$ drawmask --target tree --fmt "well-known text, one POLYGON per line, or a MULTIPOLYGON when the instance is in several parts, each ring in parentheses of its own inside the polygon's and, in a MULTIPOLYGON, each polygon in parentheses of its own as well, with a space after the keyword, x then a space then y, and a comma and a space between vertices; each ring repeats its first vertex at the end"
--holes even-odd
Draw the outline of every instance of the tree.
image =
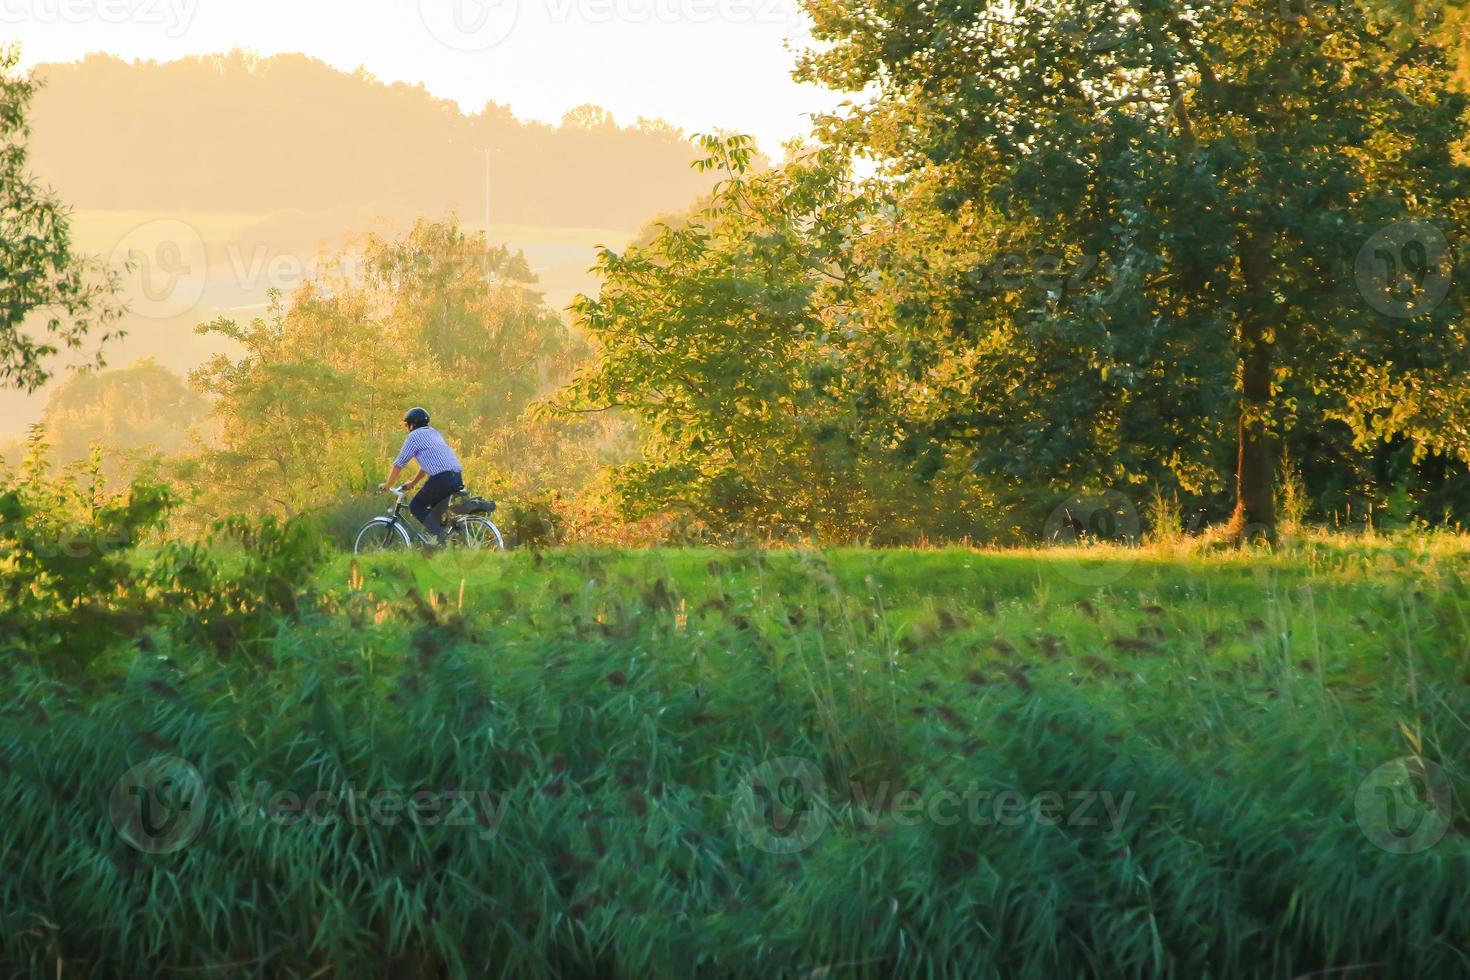
POLYGON ((933 206, 936 215, 915 241, 894 240, 890 267, 911 271, 894 306, 901 373, 892 360, 876 369, 888 378, 904 372, 931 393, 924 417, 889 402, 913 435, 973 448, 978 464, 1014 467, 1017 453, 1041 445, 1047 471, 1108 472, 1101 461, 1125 459, 1141 446, 1185 483, 1210 466, 1224 419, 1234 427, 1234 530, 1272 532, 1276 444, 1290 425, 1342 420, 1364 442, 1400 434, 1414 440, 1416 450, 1470 458, 1470 436, 1459 410, 1470 401, 1461 297, 1448 290, 1455 247, 1466 232, 1465 100, 1452 92, 1445 53, 1432 39, 1441 5, 1297 0, 944 0, 917 6, 897 0, 807 0, 823 49, 806 55, 799 76, 853 92, 872 86, 877 96, 824 126, 829 139, 884 161, 902 192, 933 206), (1069 296, 1066 289, 975 288, 978 233, 1017 254, 1101 264, 1110 288, 1069 296))
POLYGON ((264 509, 288 516, 377 484, 402 440, 402 414, 411 405, 425 405, 468 464, 479 454, 478 488, 523 462, 516 457, 517 440, 524 437, 521 415, 534 398, 559 382, 577 351, 560 320, 531 288, 534 278, 523 257, 464 233, 455 222, 420 222, 398 241, 369 235, 358 253, 342 256, 334 266, 298 289, 287 304, 277 297, 269 316, 242 325, 223 317, 197 328, 236 341, 244 356, 218 355, 191 375, 195 387, 212 397, 216 447, 194 462, 186 478, 210 487, 213 507, 227 511, 264 509))
POLYGON ((186 386, 185 379, 147 357, 125 368, 77 373, 51 389, 43 414, 45 429, 57 462, 64 465, 86 459, 96 445, 115 454, 135 452, 171 455, 183 450, 192 428, 206 419, 209 403, 186 386))
POLYGON ((562 128, 591 130, 616 128, 616 121, 609 111, 599 106, 590 103, 578 105, 567 111, 563 116, 561 123, 562 128))
POLYGON ((16 74, 20 51, 12 46, 0 46, 0 385, 34 391, 53 376, 47 364, 62 350, 81 350, 90 333, 101 344, 122 334, 109 328, 123 310, 106 302, 116 289, 116 276, 77 255, 71 247, 68 211, 27 171, 26 114, 38 85, 29 77, 16 74))
POLYGON ((870 393, 855 383, 867 374, 852 358, 869 355, 882 332, 862 317, 863 236, 882 210, 879 198, 861 195, 838 149, 801 152, 780 169, 754 171, 748 137, 701 137, 708 156, 700 165, 724 174, 714 193, 687 215, 671 217, 620 253, 605 249, 597 261, 602 290, 573 304, 577 323, 593 337, 597 356, 558 400, 562 412, 631 411, 642 422, 642 459, 621 468, 616 481, 633 516, 677 510, 691 516, 715 536, 810 534, 828 538, 897 540, 925 533, 973 533, 977 497, 973 483, 921 486, 905 446, 858 440, 870 393))

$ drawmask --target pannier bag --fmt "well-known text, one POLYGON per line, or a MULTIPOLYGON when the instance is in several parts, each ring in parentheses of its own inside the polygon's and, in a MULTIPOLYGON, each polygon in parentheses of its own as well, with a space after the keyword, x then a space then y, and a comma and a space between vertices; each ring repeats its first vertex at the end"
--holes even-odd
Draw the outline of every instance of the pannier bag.
POLYGON ((478 497, 471 496, 453 502, 449 508, 451 513, 463 516, 485 514, 492 513, 496 508, 496 502, 478 497))

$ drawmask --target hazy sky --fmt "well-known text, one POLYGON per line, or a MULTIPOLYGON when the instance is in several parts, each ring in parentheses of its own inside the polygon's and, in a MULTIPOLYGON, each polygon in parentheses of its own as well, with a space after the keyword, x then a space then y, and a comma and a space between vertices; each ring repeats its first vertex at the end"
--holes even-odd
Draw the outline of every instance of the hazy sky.
POLYGON ((639 116, 662 117, 691 132, 723 127, 753 133, 773 155, 782 140, 806 132, 804 114, 833 106, 841 96, 795 83, 789 78, 795 55, 786 46, 807 44, 807 25, 794 0, 0 0, 0 39, 19 39, 26 63, 75 60, 94 50, 127 58, 163 60, 242 47, 265 55, 300 50, 345 71, 362 66, 382 80, 416 83, 475 112, 487 99, 509 105, 519 117, 555 121, 573 105, 595 101, 627 124, 639 116))

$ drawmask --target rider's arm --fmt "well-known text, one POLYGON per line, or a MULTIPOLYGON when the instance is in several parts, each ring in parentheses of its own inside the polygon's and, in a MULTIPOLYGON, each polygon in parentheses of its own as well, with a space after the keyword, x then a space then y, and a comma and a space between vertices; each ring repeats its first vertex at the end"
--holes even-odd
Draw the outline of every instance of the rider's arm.
MULTIPOLYGON (((394 466, 391 470, 386 481, 379 488, 385 490, 396 486, 403 467, 394 466)), ((412 490, 425 478, 425 472, 421 467, 412 479, 402 486, 405 492, 412 490)))
POLYGON ((398 456, 394 461, 386 481, 381 485, 381 489, 387 489, 395 487, 403 469, 415 455, 414 444, 416 433, 410 433, 405 440, 403 447, 398 456))

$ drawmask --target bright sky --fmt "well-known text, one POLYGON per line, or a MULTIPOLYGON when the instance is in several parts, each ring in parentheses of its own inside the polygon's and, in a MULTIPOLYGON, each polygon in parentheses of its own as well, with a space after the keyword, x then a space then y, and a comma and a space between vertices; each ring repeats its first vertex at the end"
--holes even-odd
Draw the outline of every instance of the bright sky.
POLYGON ((383 81, 421 82, 435 95, 456 100, 467 111, 476 111, 489 99, 510 106, 518 117, 556 122, 568 108, 588 101, 603 105, 625 124, 643 116, 663 118, 690 132, 733 129, 754 134, 768 153, 778 157, 781 141, 807 132, 806 114, 833 107, 842 96, 791 81, 794 51, 808 43, 807 23, 795 0, 0 0, 0 40, 20 40, 26 64, 76 60, 95 50, 130 59, 166 60, 240 47, 260 53, 304 52, 345 71, 363 67, 383 81))

